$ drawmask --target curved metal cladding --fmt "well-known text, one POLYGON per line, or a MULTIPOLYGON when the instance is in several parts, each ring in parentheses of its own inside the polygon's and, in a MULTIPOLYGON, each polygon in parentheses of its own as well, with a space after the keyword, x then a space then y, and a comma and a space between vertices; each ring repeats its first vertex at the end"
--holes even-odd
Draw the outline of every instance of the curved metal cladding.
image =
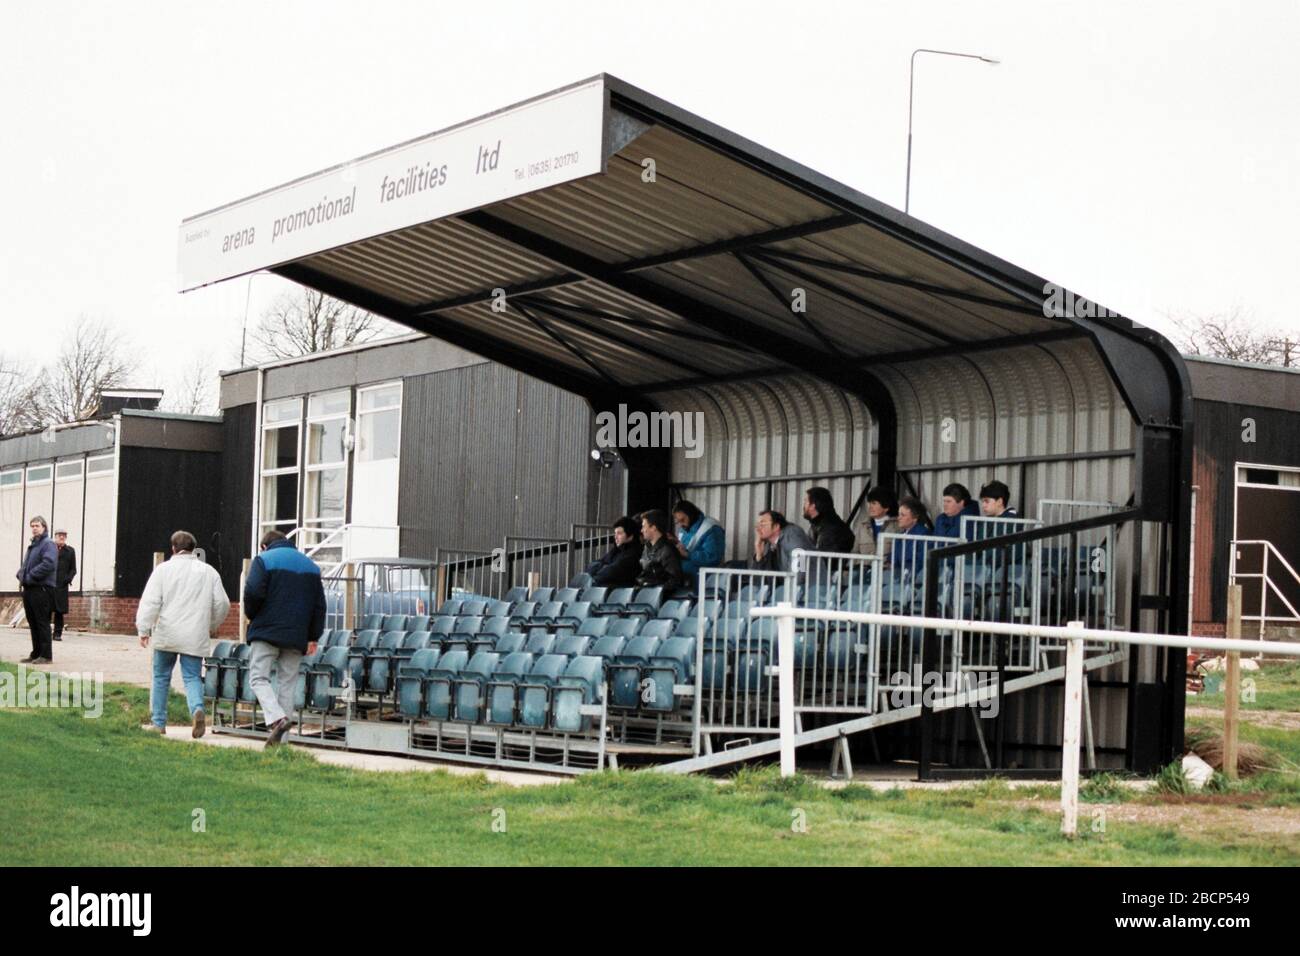
POLYGON ((829 488, 841 513, 847 516, 868 482, 873 465, 876 428, 862 400, 811 376, 790 374, 655 393, 651 396, 666 412, 703 415, 703 439, 698 457, 689 457, 687 448, 672 449, 670 478, 676 494, 688 498, 727 528, 727 552, 730 559, 747 557, 757 513, 769 507, 782 511, 793 520, 801 520, 803 491, 817 484, 829 488))
POLYGON ((1100 358, 1087 340, 1074 340, 876 366, 877 372, 893 396, 899 413, 898 468, 906 477, 902 482, 931 506, 938 505, 945 484, 958 480, 977 494, 980 485, 995 477, 1011 486, 1014 505, 1024 516, 1036 515, 1039 500, 1046 498, 1125 502, 1132 493, 1132 461, 1135 445, 1135 422, 1100 358))

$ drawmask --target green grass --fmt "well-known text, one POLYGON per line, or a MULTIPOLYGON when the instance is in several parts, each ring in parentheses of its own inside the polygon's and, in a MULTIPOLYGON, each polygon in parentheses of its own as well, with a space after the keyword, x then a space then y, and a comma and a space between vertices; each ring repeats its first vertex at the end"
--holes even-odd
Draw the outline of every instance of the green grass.
MULTIPOLYGON (((1257 671, 1242 671, 1243 682, 1254 681, 1254 700, 1241 700, 1241 710, 1281 710, 1295 712, 1300 711, 1300 660, 1292 660, 1281 663, 1267 663, 1257 671)), ((1224 695, 1221 687, 1217 693, 1199 695, 1188 699, 1188 706, 1220 708, 1224 707, 1224 695)), ((1223 672, 1214 672, 1221 676, 1223 672)))
MULTIPOLYGON (((1277 840, 1236 838, 1231 846, 1216 845, 1214 835, 1187 837, 1167 828, 1112 822, 1103 836, 1087 832, 1073 844, 1060 839, 1055 816, 1013 804, 1028 794, 997 780, 949 791, 877 790, 858 785, 830 791, 803 777, 782 780, 772 768, 740 771, 728 783, 640 772, 605 773, 554 786, 515 788, 489 783, 482 775, 454 776, 444 773, 369 773, 325 765, 290 749, 268 752, 194 745, 150 737, 137 728, 146 719, 147 690, 109 684, 103 718, 86 720, 77 712, 0 710, 0 833, 0 865, 536 864, 737 865, 809 864, 946 865, 1294 865, 1300 863, 1300 847, 1277 840), (195 808, 205 811, 206 832, 191 829, 195 808)), ((184 704, 174 697, 170 716, 183 722, 184 704)))

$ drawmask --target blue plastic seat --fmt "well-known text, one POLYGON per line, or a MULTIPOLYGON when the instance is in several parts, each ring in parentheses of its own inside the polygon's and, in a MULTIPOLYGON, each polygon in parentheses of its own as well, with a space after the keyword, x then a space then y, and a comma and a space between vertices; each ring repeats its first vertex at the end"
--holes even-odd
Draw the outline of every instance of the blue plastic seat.
POLYGON ((624 614, 653 617, 657 615, 664 599, 664 587, 645 587, 637 591, 631 601, 627 603, 624 614))
POLYGON ((553 596, 555 591, 555 587, 538 587, 531 592, 528 596, 529 601, 540 604, 554 600, 553 596))
POLYGON ((562 655, 571 658, 587 654, 593 638, 583 635, 570 634, 559 637, 556 641, 552 653, 562 655))
POLYGON ((503 600, 512 604, 527 600, 528 594, 527 588, 523 586, 517 586, 509 589, 503 599, 503 600))
POLYGON ((635 589, 631 587, 616 587, 608 590, 604 602, 593 605, 593 612, 597 614, 621 614, 632 599, 635 593, 635 589))
POLYGON ((365 670, 366 678, 365 689, 382 694, 389 690, 389 678, 393 671, 390 663, 394 654, 400 647, 406 636, 404 631, 397 630, 384 633, 369 654, 365 670))
POLYGON ((552 653, 556 640, 556 636, 542 629, 534 629, 527 638, 524 649, 525 652, 538 656, 552 653))
POLYGON ((527 677, 520 680, 517 686, 518 708, 518 720, 521 725, 533 728, 544 728, 548 722, 551 706, 551 695, 553 687, 569 663, 568 659, 560 655, 546 655, 537 659, 527 677))
POLYGON ((579 596, 578 600, 590 603, 594 605, 606 602, 609 588, 601 586, 589 586, 582 590, 579 596))
POLYGON ((580 589, 576 587, 563 587, 555 590, 551 599, 560 602, 564 604, 568 604, 579 600, 580 589))
POLYGON ((663 639, 672 635, 678 622, 670 618, 655 618, 644 622, 637 632, 636 637, 653 637, 663 639))
POLYGON ((342 687, 345 676, 348 672, 349 660, 349 647, 340 645, 331 647, 318 655, 317 660, 311 665, 306 686, 306 707, 319 711, 327 711, 333 708, 334 697, 328 692, 332 689, 342 687))
POLYGON ((518 703, 518 684, 531 670, 534 659, 533 655, 520 652, 502 657, 491 677, 486 683, 487 708, 486 723, 508 726, 515 723, 518 703))
POLYGON ((419 631, 428 631, 431 619, 430 615, 409 615, 406 622, 406 629, 408 633, 419 631))
POLYGON ((553 619, 556 625, 570 625, 575 628, 580 627, 583 622, 591 617, 591 602, 575 601, 564 603, 561 613, 553 619))
POLYGON ((600 657, 603 661, 609 661, 621 654, 628 641, 627 637, 611 634, 600 638, 593 644, 590 650, 590 656, 600 657))
POLYGON ((382 626, 385 615, 381 613, 368 613, 365 616, 361 630, 373 630, 382 631, 382 626))
POLYGON ((432 620, 429 628, 430 632, 435 638, 446 635, 450 635, 454 630, 457 618, 450 615, 439 615, 432 620))
POLYGON ((483 617, 462 615, 457 617, 451 634, 464 635, 470 636, 478 634, 483 625, 483 617))
POLYGON ((512 624, 523 626, 531 619, 538 606, 536 602, 526 601, 518 601, 513 606, 509 618, 512 624))
POLYGON ((525 635, 518 632, 510 632, 497 637, 492 649, 500 654, 506 655, 522 651, 526 641, 525 635))
POLYGON ((458 649, 441 653, 436 666, 429 671, 424 680, 424 713, 433 719, 446 720, 450 718, 454 683, 469 660, 469 654, 464 650, 458 649))
POLYGON ((711 633, 713 623, 712 619, 699 617, 691 614, 675 623, 672 636, 679 637, 695 638, 700 636, 701 620, 703 624, 703 634, 711 633))
POLYGON ((662 640, 659 636, 637 636, 627 643, 622 653, 615 658, 610 666, 611 706, 627 709, 640 709, 642 695, 641 672, 658 650, 662 640))
POLYGON ((348 648, 349 669, 354 687, 363 689, 366 685, 366 673, 370 656, 380 639, 381 631, 368 629, 360 632, 357 636, 356 641, 348 648))
POLYGON ((513 605, 511 601, 495 600, 488 604, 485 614, 486 617, 509 617, 513 605))
POLYGON ((488 603, 486 600, 476 599, 466 599, 462 603, 458 616, 462 617, 467 616, 481 617, 485 614, 488 603))
POLYGON ((637 634, 642 625, 642 619, 635 617, 612 619, 606 631, 606 636, 619 636, 629 638, 637 634))
POLYGON ((438 615, 443 616, 456 616, 460 614, 460 610, 463 603, 462 599, 447 599, 438 610, 438 615))
POLYGON ((677 703, 673 689, 676 684, 687 683, 693 675, 696 650, 696 639, 688 637, 671 637, 662 643, 646 665, 642 666, 642 680, 647 682, 642 698, 642 709, 669 712, 677 708, 677 703))
POLYGON ((220 686, 220 673, 221 663, 229 657, 236 646, 234 642, 227 640, 217 642, 212 654, 205 658, 204 665, 204 697, 210 699, 216 699, 220 686))
POLYGON ((497 653, 489 651, 481 651, 473 655, 465 668, 456 676, 455 683, 454 719, 461 722, 474 723, 482 719, 484 712, 484 701, 486 684, 501 661, 497 653))
POLYGON ((600 658, 593 656, 581 656, 571 661, 552 689, 551 727, 559 732, 576 733, 588 730, 591 725, 591 717, 581 713, 580 707, 596 702, 603 682, 603 664, 600 658))
POLYGON ((594 640, 606 634, 612 619, 605 616, 596 616, 586 618, 576 631, 577 636, 589 637, 594 640))
POLYGON ((691 613, 691 606, 689 601, 685 600, 668 600, 663 603, 659 609, 657 617, 662 618, 670 619, 675 621, 683 619, 691 613))
POLYGON ((592 582, 592 576, 585 572, 581 572, 574 575, 568 583, 568 586, 581 590, 590 586, 592 582))
POLYGON ((407 626, 407 615, 403 614, 389 614, 385 615, 380 628, 381 632, 400 631, 404 631, 407 626))
POLYGON ((435 648, 425 648, 417 651, 409 660, 403 662, 398 666, 396 680, 398 710, 402 715, 416 720, 423 716, 424 682, 429 673, 438 663, 440 652, 435 648))
POLYGON ((510 623, 506 617, 497 616, 484 618, 478 632, 469 643, 472 653, 481 650, 494 650, 499 639, 510 631, 510 623))

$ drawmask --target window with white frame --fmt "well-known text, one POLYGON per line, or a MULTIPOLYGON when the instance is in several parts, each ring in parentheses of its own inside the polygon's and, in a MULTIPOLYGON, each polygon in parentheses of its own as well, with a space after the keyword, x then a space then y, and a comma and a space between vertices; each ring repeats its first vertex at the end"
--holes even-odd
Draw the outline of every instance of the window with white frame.
POLYGON ((301 443, 301 426, 302 402, 300 397, 267 403, 263 406, 263 420, 260 504, 260 524, 262 531, 273 530, 289 531, 298 524, 298 502, 301 443))
POLYGON ((306 470, 306 493, 304 497, 304 525, 327 526, 343 524, 346 514, 347 486, 347 446, 350 429, 351 395, 348 389, 310 395, 308 402, 306 470))
POLYGON ((358 432, 357 455, 359 461, 364 462, 399 458, 400 447, 400 427, 402 388, 400 382, 361 390, 358 396, 358 432))

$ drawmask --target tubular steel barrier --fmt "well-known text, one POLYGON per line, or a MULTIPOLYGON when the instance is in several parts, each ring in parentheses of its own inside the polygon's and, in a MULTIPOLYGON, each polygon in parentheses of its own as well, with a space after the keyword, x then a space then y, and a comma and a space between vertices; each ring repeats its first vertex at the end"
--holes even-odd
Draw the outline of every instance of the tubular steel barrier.
MULTIPOLYGON (((794 653, 794 664, 797 674, 792 686, 795 697, 794 706, 797 711, 823 713, 867 713, 873 709, 877 674, 873 650, 878 634, 872 629, 848 625, 832 627, 814 624, 798 632, 794 653)), ((793 572, 799 584, 793 599, 802 606, 852 610, 868 610, 878 607, 879 556, 853 553, 810 552, 798 549, 793 552, 793 572)))
MULTIPOLYGON (((1258 614, 1242 614, 1242 621, 1258 621, 1260 641, 1264 640, 1267 625, 1271 622, 1287 625, 1300 624, 1300 613, 1278 585, 1269 571, 1270 558, 1285 571, 1292 581, 1280 575, 1280 579, 1300 593, 1300 575, 1269 540, 1233 540, 1232 545, 1229 575, 1229 583, 1250 582, 1251 588, 1258 587, 1259 593, 1258 614), (1275 598, 1289 613, 1288 615, 1268 614, 1270 597, 1275 598), (1260 548, 1260 558, 1256 562, 1242 556, 1238 548, 1260 548), (1238 560, 1257 566, 1259 571, 1241 571, 1238 566, 1238 560)), ((1253 597, 1243 585, 1243 608, 1246 601, 1253 597)))

